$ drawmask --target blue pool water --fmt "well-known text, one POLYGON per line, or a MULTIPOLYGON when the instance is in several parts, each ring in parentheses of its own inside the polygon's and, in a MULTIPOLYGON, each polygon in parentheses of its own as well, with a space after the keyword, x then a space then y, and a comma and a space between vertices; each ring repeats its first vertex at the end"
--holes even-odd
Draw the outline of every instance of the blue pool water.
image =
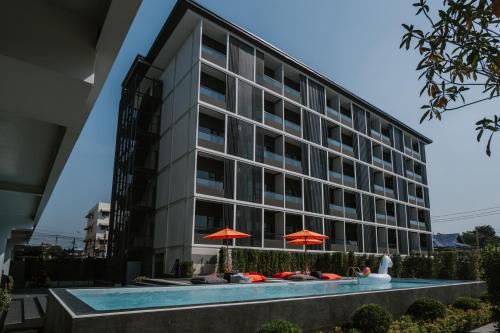
POLYGON ((97 289, 68 289, 67 291, 95 310, 100 311, 121 310, 158 307, 175 307, 216 303, 224 303, 276 299, 351 293, 395 289, 399 289, 436 286, 456 283, 460 281, 434 280, 400 280, 394 279, 391 283, 379 285, 359 285, 349 281, 328 281, 288 282, 253 284, 238 284, 173 287, 151 287, 129 288, 97 289))

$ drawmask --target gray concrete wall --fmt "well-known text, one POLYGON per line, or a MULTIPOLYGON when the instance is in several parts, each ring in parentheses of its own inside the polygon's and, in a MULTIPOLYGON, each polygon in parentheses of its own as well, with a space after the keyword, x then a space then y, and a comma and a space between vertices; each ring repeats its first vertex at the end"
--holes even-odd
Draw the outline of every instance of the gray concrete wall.
POLYGON ((160 78, 163 82, 163 103, 161 117, 161 135, 159 149, 159 155, 156 206, 156 215, 154 237, 154 243, 155 253, 164 253, 164 273, 169 273, 176 259, 182 261, 191 259, 192 229, 193 218, 195 165, 195 154, 198 106, 199 58, 201 35, 201 21, 196 26, 182 43, 182 45, 171 58, 159 61, 168 63, 164 72, 160 78))
POLYGON ((330 328, 338 324, 348 321, 355 309, 364 304, 372 303, 379 304, 392 313, 395 319, 405 313, 407 309, 417 298, 428 296, 436 298, 447 304, 453 303, 458 296, 479 296, 486 288, 486 284, 482 282, 472 282, 463 284, 426 288, 395 290, 343 295, 333 295, 303 299, 283 300, 238 304, 220 305, 136 312, 107 314, 102 314, 98 316, 76 317, 70 324, 65 314, 60 313, 64 309, 58 304, 54 304, 55 298, 50 294, 46 332, 69 332, 73 333, 94 332, 146 333, 167 332, 214 332, 221 333, 244 332, 254 333, 262 325, 272 320, 285 319, 296 323, 306 331, 313 331, 330 328))

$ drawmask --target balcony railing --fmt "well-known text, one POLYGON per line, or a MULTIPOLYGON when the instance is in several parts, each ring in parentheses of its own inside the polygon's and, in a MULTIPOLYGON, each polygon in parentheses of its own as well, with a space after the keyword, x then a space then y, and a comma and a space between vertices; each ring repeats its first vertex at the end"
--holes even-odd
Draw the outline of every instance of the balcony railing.
POLYGON ((343 213, 343 208, 345 208, 341 205, 336 204, 332 203, 331 204, 330 202, 329 207, 330 212, 334 212, 343 213))
POLYGON ((221 64, 225 64, 226 60, 226 55, 223 53, 205 44, 202 44, 202 56, 208 60, 215 60, 216 63, 221 64))
POLYGON ((271 199, 279 201, 283 201, 283 194, 270 191, 265 191, 265 197, 271 199))
POLYGON ((211 99, 213 99, 219 102, 225 102, 225 94, 223 94, 209 87, 201 85, 200 88, 200 94, 204 95, 211 99))
POLYGON ((274 114, 267 111, 264 111, 264 119, 267 120, 274 122, 278 124, 281 124, 282 122, 282 118, 279 116, 274 114))
POLYGON ((342 144, 342 149, 347 151, 349 152, 353 152, 353 147, 346 144, 342 144))
POLYGON ((331 170, 329 170, 330 179, 331 178, 337 178, 341 179, 342 178, 342 174, 339 172, 331 170))
POLYGON ((264 74, 263 77, 264 84, 270 86, 272 90, 273 89, 278 90, 276 91, 281 91, 281 86, 282 86, 281 82, 271 77, 264 74))
POLYGON ((214 143, 224 145, 224 137, 222 136, 210 133, 209 133, 201 128, 200 129, 198 133, 198 137, 203 140, 209 141, 214 143))
POLYGON ((380 219, 385 221, 386 217, 386 216, 385 214, 377 213, 376 216, 377 219, 380 219))
POLYGON ((406 170, 406 176, 409 177, 413 177, 415 176, 414 172, 410 171, 411 170, 406 170))
POLYGON ((267 159, 272 160, 278 162, 282 162, 283 160, 283 156, 274 152, 268 150, 264 150, 264 158, 267 159))
POLYGON ((341 147, 341 143, 337 140, 333 138, 329 137, 328 138, 328 144, 333 146, 341 148, 339 147, 341 147))
POLYGON ((385 188, 384 186, 378 184, 374 184, 374 189, 379 191, 384 192, 385 188))
POLYGON ((285 157, 285 161, 287 165, 288 164, 295 167, 300 168, 302 167, 302 162, 299 160, 289 157, 285 157))
POLYGON ((344 182, 350 182, 354 183, 355 182, 355 178, 352 176, 351 176, 344 174, 343 176, 344 182))
POLYGON ((329 106, 326 106, 327 116, 328 116, 333 119, 339 119, 340 117, 340 112, 337 110, 329 106))
POLYGON ((285 84, 284 87, 285 94, 289 95, 293 98, 300 100, 301 96, 300 95, 300 91, 297 90, 285 84))
POLYGON ((389 195, 394 195, 394 190, 392 188, 386 187, 385 188, 385 193, 389 195))
POLYGON ((346 213, 354 215, 357 215, 357 211, 356 208, 350 207, 344 207, 346 213))
POLYGON ((413 194, 408 194, 408 199, 412 201, 416 201, 417 200, 416 196, 412 195, 413 194))
POLYGON ((410 219, 410 227, 413 227, 418 228, 419 224, 417 220, 410 219))
POLYGON ((198 177, 197 180, 197 185, 199 185, 215 189, 221 190, 224 188, 224 184, 223 181, 221 181, 209 179, 198 177))
POLYGON ((376 138, 380 138, 381 137, 381 133, 375 129, 372 128, 371 131, 371 136, 376 138))
POLYGON ((296 131, 299 132, 301 131, 301 127, 300 124, 297 124, 291 121, 285 119, 284 121, 285 127, 289 127, 288 128, 296 131))
POLYGON ((288 194, 284 196, 287 203, 288 202, 298 204, 302 204, 302 199, 303 198, 288 194))
POLYGON ((379 157, 374 155, 372 158, 374 162, 378 162, 378 163, 382 164, 385 162, 379 157))
POLYGON ((348 123, 352 123, 352 117, 344 114, 342 112, 341 114, 341 118, 343 121, 348 123))
POLYGON ((388 168, 392 168, 392 162, 384 160, 383 159, 383 163, 384 167, 388 168))
POLYGON ((418 204, 423 206, 424 205, 424 201, 423 198, 421 198, 417 197, 416 199, 418 204))

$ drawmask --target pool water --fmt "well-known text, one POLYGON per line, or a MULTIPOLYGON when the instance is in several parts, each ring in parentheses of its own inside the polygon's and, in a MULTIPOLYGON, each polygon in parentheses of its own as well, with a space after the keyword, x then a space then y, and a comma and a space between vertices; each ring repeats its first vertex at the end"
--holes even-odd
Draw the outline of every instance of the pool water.
POLYGON ((196 305, 277 299, 340 294, 396 289, 401 289, 436 286, 459 283, 459 281, 410 279, 394 279, 390 283, 378 285, 359 285, 349 281, 323 281, 289 282, 251 284, 238 284, 171 287, 108 288, 104 289, 67 289, 68 292, 95 310, 100 311, 125 310, 159 307, 176 307, 196 305))

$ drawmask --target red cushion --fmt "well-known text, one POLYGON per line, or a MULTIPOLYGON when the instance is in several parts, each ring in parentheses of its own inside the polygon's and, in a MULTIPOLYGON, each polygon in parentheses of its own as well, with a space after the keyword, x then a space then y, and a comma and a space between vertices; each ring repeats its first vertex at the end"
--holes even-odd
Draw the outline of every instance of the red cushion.
POLYGON ((332 273, 322 273, 322 279, 327 280, 335 280, 342 279, 343 277, 339 275, 332 273))
POLYGON ((250 279, 252 283, 259 282, 264 282, 266 279, 267 278, 263 275, 259 273, 254 274, 252 274, 256 272, 252 272, 248 273, 245 273, 243 274, 244 276, 249 278, 250 279))
POLYGON ((273 278, 278 278, 285 279, 290 276, 296 274, 295 272, 280 272, 275 274, 274 273, 273 278))

